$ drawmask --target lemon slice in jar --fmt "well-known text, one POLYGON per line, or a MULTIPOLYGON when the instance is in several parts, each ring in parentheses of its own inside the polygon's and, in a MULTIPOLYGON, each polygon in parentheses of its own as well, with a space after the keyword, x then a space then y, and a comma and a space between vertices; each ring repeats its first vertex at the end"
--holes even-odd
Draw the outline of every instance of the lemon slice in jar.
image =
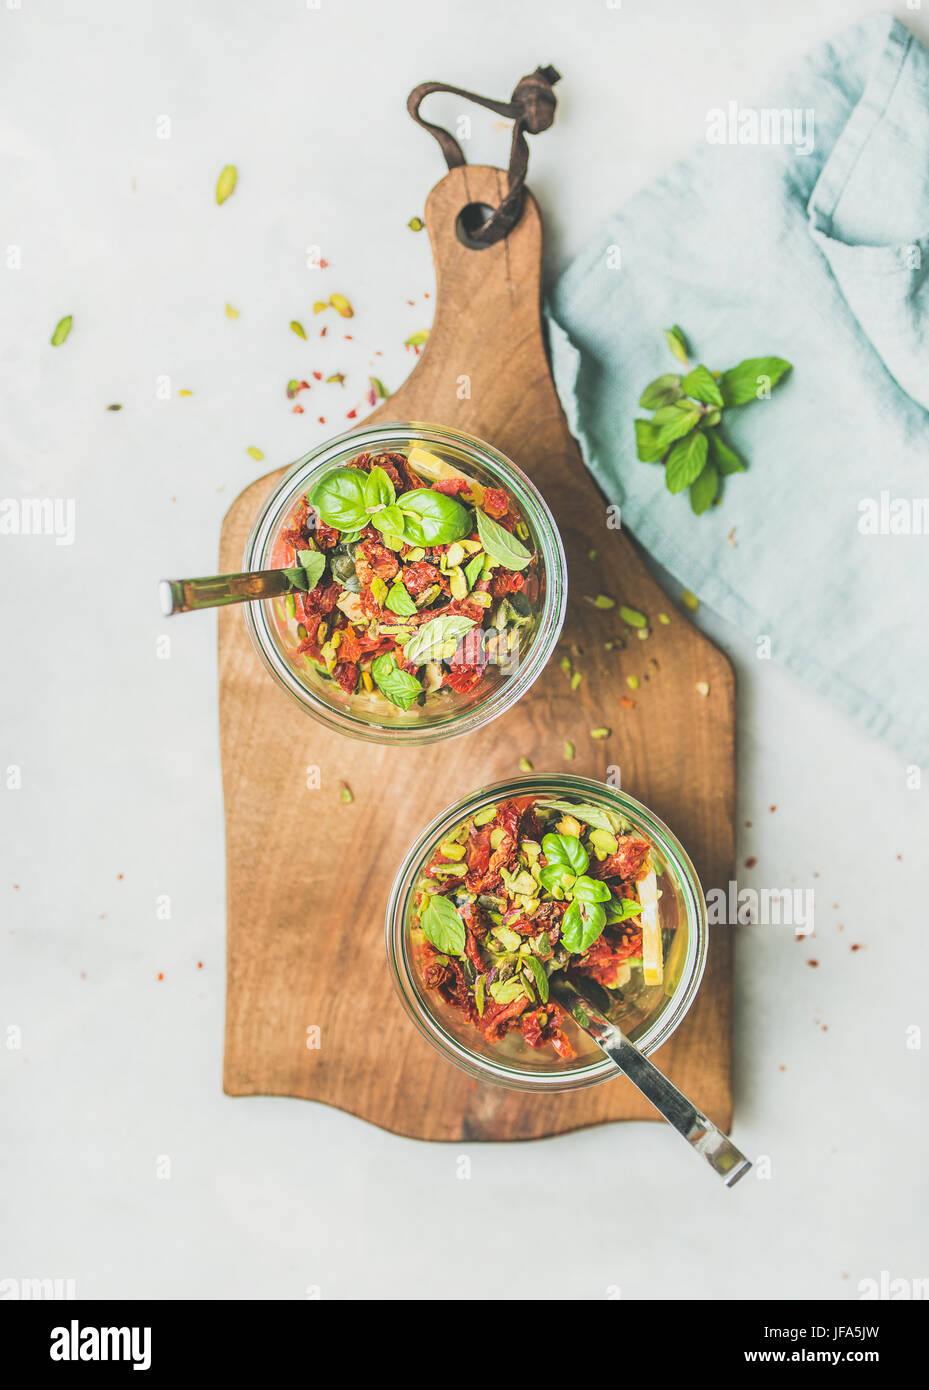
POLYGON ((657 879, 654 871, 650 871, 646 876, 637 883, 638 896, 642 907, 641 918, 642 927, 643 977, 645 985, 657 985, 663 982, 663 969, 662 942, 659 920, 657 879))
POLYGON ((448 479, 462 479, 469 485, 469 501, 478 506, 483 502, 484 488, 468 475, 420 446, 413 445, 407 455, 410 466, 420 475, 432 482, 448 479))

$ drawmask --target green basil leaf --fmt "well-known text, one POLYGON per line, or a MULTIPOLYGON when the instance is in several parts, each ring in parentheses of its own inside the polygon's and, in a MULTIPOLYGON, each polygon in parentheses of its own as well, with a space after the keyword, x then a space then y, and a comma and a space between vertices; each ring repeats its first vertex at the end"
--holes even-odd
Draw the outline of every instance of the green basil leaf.
POLYGON ((446 645, 456 641, 476 625, 474 620, 455 614, 447 614, 434 618, 419 628, 404 648, 406 658, 409 663, 419 665, 429 661, 441 659, 446 645))
POLYGON ((724 406, 735 406, 759 399, 758 392, 763 378, 772 389, 793 366, 790 362, 776 356, 767 356, 744 360, 735 367, 723 373, 719 383, 724 406))
POLYGON ((387 653, 374 658, 371 667, 371 674, 378 688, 388 700, 403 710, 408 710, 422 692, 421 683, 410 673, 400 668, 393 653, 387 653))
POLYGON ((553 810, 573 815, 577 819, 595 828, 600 828, 617 835, 623 833, 626 827, 620 814, 592 804, 584 803, 576 803, 566 800, 541 800, 536 804, 541 808, 553 810))
POLYGON ((518 976, 504 981, 496 980, 490 985, 490 993, 496 1003, 503 1005, 513 1002, 522 995, 528 995, 529 991, 521 976, 518 976))
POLYGON ((659 429, 652 422, 637 417, 634 421, 637 457, 641 461, 651 463, 661 461, 667 446, 659 443, 659 429))
POLYGON ((685 394, 703 403, 718 407, 722 407, 724 403, 723 397, 717 381, 709 369, 704 364, 699 364, 683 378, 682 387, 685 394))
POLYGON ((663 407, 656 412, 652 422, 656 426, 655 447, 661 447, 663 452, 673 443, 692 431, 700 418, 700 407, 695 403, 685 399, 668 406, 663 407))
POLYGON ((668 489, 673 494, 681 492, 699 477, 706 462, 708 446, 706 435, 699 431, 678 442, 672 449, 668 457, 665 476, 668 489))
POLYGON ((370 522, 379 530, 392 536, 399 537, 404 534, 405 526, 405 519, 398 505, 387 505, 383 509, 369 517, 370 522))
POLYGON ((299 564, 303 570, 306 578, 306 591, 310 591, 316 587, 325 570, 326 564, 326 557, 322 552, 301 550, 296 554, 299 564))
POLYGON ((554 833, 545 834, 542 841, 542 849, 547 861, 547 867, 559 866, 563 869, 568 869, 576 875, 583 874, 589 863, 589 856, 578 837, 554 833))
POLYGON ((484 566, 485 554, 481 552, 472 557, 465 567, 465 575, 469 590, 473 588, 474 585, 481 576, 484 566))
POLYGON ((396 500, 396 494, 394 484, 384 469, 379 466, 374 466, 366 478, 364 489, 366 509, 380 506, 387 507, 391 506, 396 500))
POLYGON ((568 890, 573 884, 576 876, 563 864, 551 864, 541 868, 539 872, 539 881, 543 887, 551 891, 556 885, 568 890))
POLYGON ((468 536, 473 528, 470 513, 456 498, 427 488, 423 488, 401 495, 398 505, 405 519, 404 536, 417 546, 428 546, 450 543, 468 536))
POLYGON ((415 603, 409 594, 406 588, 400 581, 396 581, 390 589, 386 597, 385 606, 394 613, 401 616, 411 616, 417 612, 415 603))
POLYGON ((531 554, 517 538, 479 508, 475 512, 479 536, 486 552, 494 562, 510 570, 517 571, 522 570, 532 558, 531 554))
POLYGON ((310 502, 318 512, 324 524, 343 531, 362 529, 368 520, 365 501, 365 489, 366 475, 359 469, 340 468, 324 476, 308 496, 310 502))
POLYGON ((718 489, 719 479, 717 471, 713 463, 707 462, 697 479, 690 485, 690 504, 693 511, 696 515, 701 515, 709 508, 715 498, 718 489))
POLYGON ((720 476, 727 476, 740 471, 745 471, 745 464, 736 452, 720 438, 718 432, 714 431, 708 434, 709 450, 710 459, 715 465, 720 476))
POLYGON ((682 330, 677 324, 670 329, 664 330, 667 343, 673 356, 684 365, 687 366, 687 344, 682 330))
POLYGON ((681 397, 682 393, 681 376, 674 374, 663 374, 651 382, 643 391, 638 403, 641 408, 654 410, 672 403, 681 397))
POLYGON ((575 898, 587 903, 602 903, 608 901, 612 895, 609 886, 602 881, 582 875, 577 878, 572 891, 575 898))
POLYGON ((528 963, 534 974, 540 1000, 543 1003, 547 1003, 549 996, 549 984, 547 975, 541 963, 535 955, 528 956, 528 963))
POLYGON ((615 924, 640 915, 642 908, 638 902, 628 899, 618 899, 612 896, 605 905, 606 919, 606 924, 615 924))
POLYGON ((606 916, 604 908, 601 903, 589 903, 574 899, 569 906, 562 919, 561 940, 570 954, 583 954, 598 940, 606 923, 606 916))
POLYGON ((436 949, 446 954, 460 956, 464 953, 466 941, 466 930, 460 915, 448 898, 441 895, 430 895, 420 915, 420 923, 426 937, 436 949))

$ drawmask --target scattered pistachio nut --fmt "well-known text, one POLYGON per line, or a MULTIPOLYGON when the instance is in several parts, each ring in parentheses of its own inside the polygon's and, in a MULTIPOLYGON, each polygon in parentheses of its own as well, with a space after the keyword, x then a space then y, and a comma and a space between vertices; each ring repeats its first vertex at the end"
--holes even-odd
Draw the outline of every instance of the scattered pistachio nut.
POLYGON ((347 783, 342 782, 341 785, 341 799, 343 803, 348 804, 352 803, 354 799, 353 793, 347 783))
POLYGON ((263 460, 265 456, 262 451, 255 446, 249 446, 247 452, 252 458, 259 462, 263 460))
POLYGON ((327 301, 316 301, 313 305, 313 311, 315 315, 328 309, 330 306, 327 301))
POLYGON ((608 596, 603 594, 598 594, 595 598, 587 600, 597 608, 607 610, 615 607, 615 600, 608 596))
POLYGON ((575 672, 571 678, 571 689, 576 690, 580 685, 583 679, 583 675, 579 672, 575 672))
POLYGON ((658 614, 658 621, 663 625, 670 625, 671 620, 667 614, 662 612, 658 614))
POLYGON ((637 675, 632 674, 626 677, 626 682, 630 689, 635 690, 639 688, 640 681, 637 675))
POLYGON ((225 314, 228 319, 233 320, 237 319, 240 315, 240 311, 227 302, 225 305, 225 314))
POLYGON ((290 322, 291 331, 295 333, 301 339, 306 340, 306 332, 302 325, 299 321, 294 320, 290 322))
POLYGON ((52 346, 59 346, 63 344, 67 338, 72 328, 73 319, 71 315, 68 315, 59 320, 51 336, 50 342, 52 346))
POLYGON ((700 695, 704 697, 708 696, 710 689, 709 682, 702 681, 697 683, 695 688, 700 695))
POLYGON ((595 563, 598 558, 598 552, 595 548, 588 551, 588 558, 590 562, 595 563))
POLYGON ((575 751, 574 744, 567 740, 565 740, 563 750, 565 759, 569 760, 573 760, 575 756, 575 751))
POLYGON ((349 318, 353 317, 354 312, 350 301, 343 295, 335 293, 330 295, 329 299, 329 303, 337 312, 342 318, 349 318))
POLYGON ((600 728, 592 729, 589 734, 592 738, 597 740, 604 739, 610 736, 611 730, 605 726, 600 728))
POLYGON ((636 635, 639 640, 647 640, 651 634, 651 630, 647 627, 638 629, 636 635))
POLYGON ((193 396, 193 391, 188 389, 179 389, 177 393, 179 397, 184 397, 184 398, 193 396))
POLYGON ((425 225, 424 221, 419 216, 414 216, 407 223, 408 228, 416 232, 423 230, 425 225))
POLYGON ((696 612, 699 605, 699 601, 696 595, 687 589, 681 592, 680 600, 683 605, 692 612, 696 612))
POLYGON ((412 347, 419 347, 425 344, 429 336, 429 329, 414 332, 405 342, 405 346, 412 347))
POLYGON ((527 773, 533 771, 533 766, 530 760, 526 756, 519 759, 519 766, 522 771, 527 773))
POLYGON ((630 626, 636 628, 643 628, 647 627, 647 619, 644 614, 630 607, 624 605, 619 608, 620 618, 630 626))
POLYGON ((237 182, 237 167, 230 164, 223 167, 218 179, 215 196, 217 205, 223 204, 232 194, 235 190, 237 182))

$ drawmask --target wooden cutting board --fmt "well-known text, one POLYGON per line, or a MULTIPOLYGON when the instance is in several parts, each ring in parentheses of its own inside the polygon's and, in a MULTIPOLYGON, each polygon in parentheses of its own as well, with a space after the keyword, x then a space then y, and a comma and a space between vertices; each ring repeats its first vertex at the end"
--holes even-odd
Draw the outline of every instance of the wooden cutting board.
MULTIPOLYGON (((538 1137, 617 1119, 656 1119, 655 1113, 623 1077, 582 1091, 537 1097, 472 1081, 432 1049, 403 1014, 389 978, 383 940, 385 903, 396 870, 413 837, 445 806, 478 786, 517 774, 523 756, 540 772, 568 770, 603 780, 610 765, 621 769, 622 786, 664 819, 688 849, 705 889, 726 885, 734 872, 734 684, 731 666, 657 586, 628 535, 606 526, 606 505, 583 465, 549 376, 540 313, 542 231, 538 208, 528 193, 522 218, 504 242, 471 250, 455 236, 458 213, 471 202, 497 205, 506 187, 502 170, 473 166, 454 169, 432 191, 425 210, 438 276, 435 320, 425 352, 407 382, 367 420, 415 420, 452 426, 485 439, 517 462, 535 481, 556 516, 569 562, 569 607, 559 652, 528 695, 510 712, 479 732, 429 748, 387 748, 343 738, 320 727, 277 689, 252 650, 239 607, 219 611, 220 722, 227 838, 227 997, 224 1086, 227 1095, 283 1095, 326 1102, 397 1133, 430 1140, 506 1140, 538 1137), (583 597, 603 593, 651 616, 651 637, 608 652, 603 644, 624 627, 614 613, 596 608, 583 597), (557 658, 566 653, 584 676, 573 692, 557 658), (320 768, 322 788, 306 788, 309 767, 320 768), (609 739, 592 741, 590 729, 610 727, 609 739), (348 806, 339 797, 342 781, 355 793, 348 806), (470 396, 460 400, 460 377, 470 377, 470 396), (625 680, 630 673, 641 677, 633 698, 625 680), (563 758, 566 738, 576 746, 572 763, 563 758)), ((679 1086, 725 1129, 731 1121, 730 1039, 731 985, 728 929, 713 928, 703 986, 687 1019, 656 1057, 679 1086)), ((257 509, 281 475, 274 472, 245 489, 224 517, 219 572, 237 571, 257 509)))

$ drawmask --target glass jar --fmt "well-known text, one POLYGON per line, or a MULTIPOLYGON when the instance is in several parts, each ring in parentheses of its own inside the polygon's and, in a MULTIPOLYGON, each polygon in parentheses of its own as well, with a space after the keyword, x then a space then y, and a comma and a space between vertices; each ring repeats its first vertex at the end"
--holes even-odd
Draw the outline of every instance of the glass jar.
POLYGON ((346 466, 359 453, 404 452, 416 444, 485 487, 503 487, 515 504, 530 534, 527 543, 538 554, 538 591, 528 623, 518 631, 518 650, 507 660, 489 664, 475 689, 462 694, 443 687, 406 711, 392 705, 377 691, 348 694, 299 651, 299 616, 284 598, 246 605, 245 620, 255 648, 276 682, 299 706, 333 730, 370 742, 424 744, 461 735, 483 726, 513 706, 532 685, 549 660, 559 636, 564 617, 567 588, 566 564, 562 544, 552 514, 534 484, 511 460, 480 440, 441 426, 413 423, 393 423, 359 428, 325 443, 292 466, 265 502, 246 545, 244 569, 255 570, 283 567, 293 563, 280 536, 302 499, 327 473, 346 466))
POLYGON ((665 950, 664 983, 649 987, 626 1016, 617 1019, 621 1028, 648 1055, 668 1040, 686 1014, 701 982, 707 954, 707 925, 704 894, 688 856, 674 835, 649 809, 623 792, 587 778, 564 774, 536 775, 509 780, 475 791, 448 808, 421 833, 401 864, 391 891, 386 914, 386 948, 394 984, 406 1012, 429 1042, 454 1064, 476 1078, 510 1088, 537 1092, 562 1091, 595 1084, 619 1075, 615 1066, 570 1018, 564 1028, 578 1055, 569 1061, 551 1054, 551 1048, 531 1049, 516 1031, 493 1045, 459 1012, 423 986, 418 961, 421 933, 413 924, 417 884, 441 841, 463 821, 491 804, 514 797, 568 800, 600 806, 624 817, 630 831, 650 840, 660 896, 660 920, 665 950))

